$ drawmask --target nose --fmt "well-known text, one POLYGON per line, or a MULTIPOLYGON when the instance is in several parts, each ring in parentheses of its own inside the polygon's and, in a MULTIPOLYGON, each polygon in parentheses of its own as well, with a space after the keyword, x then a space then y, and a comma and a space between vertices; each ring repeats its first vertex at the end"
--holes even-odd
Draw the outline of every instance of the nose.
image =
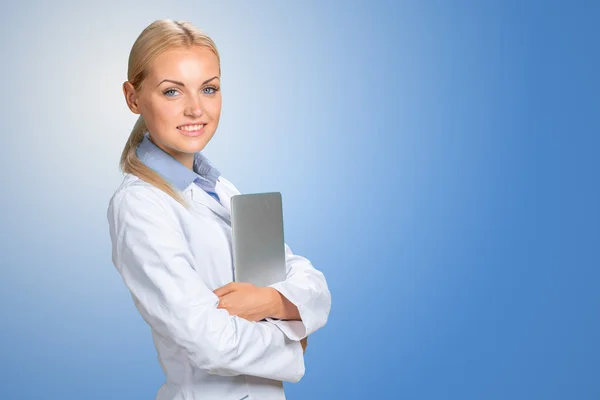
POLYGON ((203 109, 201 101, 197 98, 192 96, 190 96, 185 108, 184 113, 187 116, 189 116, 193 118, 197 118, 203 115, 203 109))

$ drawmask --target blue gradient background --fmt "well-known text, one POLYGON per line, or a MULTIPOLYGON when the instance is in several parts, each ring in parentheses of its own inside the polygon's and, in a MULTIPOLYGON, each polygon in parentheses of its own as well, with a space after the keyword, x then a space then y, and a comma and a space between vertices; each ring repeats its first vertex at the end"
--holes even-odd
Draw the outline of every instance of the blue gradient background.
POLYGON ((307 373, 299 384, 285 384, 288 399, 600 399, 599 144, 599 63, 600 3, 591 1, 319 2, 132 2, 67 2, 22 1, 0 5, 2 111, 2 157, 0 317, 0 399, 153 399, 163 378, 147 326, 140 317, 111 261, 106 207, 121 178, 117 161, 136 117, 127 108, 121 91, 131 45, 144 27, 159 18, 187 19, 211 34, 221 51, 224 95, 221 125, 204 152, 242 192, 277 191, 283 192, 286 240, 295 253, 306 256, 327 276, 334 301, 328 325, 310 338, 306 356, 307 373))

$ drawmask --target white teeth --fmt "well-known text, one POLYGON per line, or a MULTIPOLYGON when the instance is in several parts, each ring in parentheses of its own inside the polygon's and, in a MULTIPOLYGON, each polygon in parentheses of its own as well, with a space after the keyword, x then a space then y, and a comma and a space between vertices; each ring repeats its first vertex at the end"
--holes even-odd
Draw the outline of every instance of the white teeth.
POLYGON ((181 126, 178 128, 184 130, 189 131, 194 131, 199 130, 205 125, 201 124, 199 125, 195 125, 181 126))

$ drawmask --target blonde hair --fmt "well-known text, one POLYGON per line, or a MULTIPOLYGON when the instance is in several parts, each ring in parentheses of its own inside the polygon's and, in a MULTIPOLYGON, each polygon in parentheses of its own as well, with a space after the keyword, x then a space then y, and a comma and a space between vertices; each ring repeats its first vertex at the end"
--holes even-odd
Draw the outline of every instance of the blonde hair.
MULTIPOLYGON (((219 74, 220 72, 220 58, 216 45, 210 37, 187 21, 177 21, 169 19, 161 19, 153 22, 144 29, 133 44, 129 57, 127 78, 136 91, 140 91, 149 72, 150 66, 153 60, 166 51, 176 48, 188 48, 194 45, 204 46, 213 51, 219 63, 219 74)), ((159 174, 144 164, 138 157, 136 151, 137 147, 142 141, 147 128, 142 115, 140 115, 132 130, 123 150, 120 161, 120 167, 123 172, 130 173, 162 190, 184 206, 188 207, 180 191, 169 183, 159 174)))

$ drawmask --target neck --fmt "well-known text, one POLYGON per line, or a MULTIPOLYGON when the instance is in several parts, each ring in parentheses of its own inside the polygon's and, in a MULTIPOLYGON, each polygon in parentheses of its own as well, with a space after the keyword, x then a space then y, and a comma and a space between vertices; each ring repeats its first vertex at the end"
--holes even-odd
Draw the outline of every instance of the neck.
POLYGON ((194 155, 192 154, 184 153, 180 153, 175 157, 178 161, 189 169, 193 171, 193 167, 194 155))

